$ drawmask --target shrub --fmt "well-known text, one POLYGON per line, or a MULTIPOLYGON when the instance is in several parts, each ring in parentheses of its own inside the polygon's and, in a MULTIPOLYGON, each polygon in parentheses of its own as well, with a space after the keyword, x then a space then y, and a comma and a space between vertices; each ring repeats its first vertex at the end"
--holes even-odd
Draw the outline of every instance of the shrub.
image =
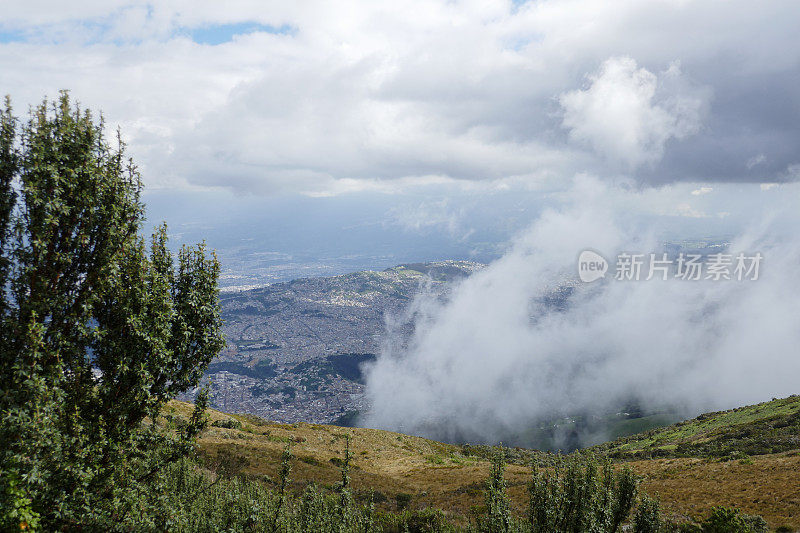
POLYGON ((238 420, 234 418, 226 418, 228 419, 217 420, 211 423, 211 426, 216 427, 228 429, 242 429, 242 423, 238 420))
POLYGON ((482 531, 489 533, 505 533, 511 530, 511 520, 508 497, 506 493, 506 483, 504 477, 505 468, 504 459, 504 455, 501 450, 493 456, 491 472, 486 484, 485 503, 486 501, 486 515, 481 527, 482 531))
POLYGON ((708 518, 701 524, 703 533, 765 533, 767 530, 767 525, 763 518, 759 516, 743 514, 739 509, 720 506, 712 508, 708 518))
POLYGON ((395 498, 397 507, 398 510, 402 510, 406 509, 409 505, 412 499, 412 495, 407 493, 398 493, 395 498))
POLYGON ((431 533, 447 531, 455 531, 456 528, 449 524, 443 512, 437 509, 421 509, 423 510, 406 511, 399 513, 379 513, 376 519, 377 530, 386 533, 431 533))
POLYGON ((534 463, 533 477, 530 487, 530 502, 528 518, 532 531, 537 533, 598 531, 607 532, 616 532, 629 515, 635 501, 638 481, 632 471, 627 467, 618 472, 614 471, 609 459, 599 460, 591 455, 585 457, 577 456, 566 459, 560 458, 552 469, 544 470, 534 463))
POLYGON ((637 508, 634 523, 634 533, 657 533, 661 530, 660 507, 658 501, 643 495, 637 508))

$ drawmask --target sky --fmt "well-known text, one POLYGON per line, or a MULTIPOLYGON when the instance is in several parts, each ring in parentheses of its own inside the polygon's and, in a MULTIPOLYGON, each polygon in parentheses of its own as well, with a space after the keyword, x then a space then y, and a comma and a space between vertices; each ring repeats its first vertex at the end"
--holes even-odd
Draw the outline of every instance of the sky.
POLYGON ((313 231, 339 227, 342 241, 358 238, 347 229, 364 222, 387 230, 364 242, 365 249, 411 235, 421 243, 455 242, 460 258, 481 257, 488 244, 473 240, 488 228, 500 248, 539 215, 543 206, 560 204, 579 176, 589 175, 641 196, 627 207, 631 216, 659 217, 666 237, 688 233, 723 235, 749 223, 753 217, 797 201, 800 172, 800 42, 796 29, 800 14, 793 0, 764 2, 667 0, 606 2, 586 0, 502 1, 364 1, 312 2, 106 1, 60 2, 6 0, 0 18, 0 90, 10 95, 18 113, 65 88, 85 107, 102 111, 110 127, 119 127, 144 178, 152 221, 167 219, 179 234, 201 222, 246 217, 257 228, 274 222, 261 216, 278 199, 299 207, 284 217, 310 219, 319 208, 332 214, 313 231), (354 214, 360 211, 376 213, 368 222, 354 214))

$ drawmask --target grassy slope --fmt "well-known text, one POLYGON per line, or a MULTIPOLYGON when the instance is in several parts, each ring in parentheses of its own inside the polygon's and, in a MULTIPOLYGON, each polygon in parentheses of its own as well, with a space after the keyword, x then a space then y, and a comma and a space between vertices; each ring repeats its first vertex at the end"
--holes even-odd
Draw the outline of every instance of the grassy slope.
MULTIPOLYGON (((700 519, 714 505, 737 506, 748 512, 763 515, 773 527, 783 525, 800 526, 800 398, 794 397, 702 416, 695 419, 594 447, 594 451, 625 459, 644 479, 644 488, 651 494, 658 493, 665 508, 674 515, 700 519)), ((245 473, 271 478, 275 476, 283 448, 291 441, 295 457, 292 478, 297 489, 310 482, 331 486, 340 478, 339 462, 343 454, 345 435, 349 435, 354 456, 351 475, 356 492, 377 491, 378 506, 394 510, 397 493, 413 494, 412 507, 435 506, 457 515, 468 514, 470 507, 483 503, 482 483, 490 470, 485 448, 456 446, 386 431, 308 424, 276 424, 245 415, 231 415, 210 411, 211 421, 235 418, 244 424, 241 430, 212 427, 204 433, 199 443, 201 453, 211 462, 231 455, 246 458, 245 473)), ((537 452, 513 450, 507 476, 512 505, 522 513, 527 503, 526 486, 530 471, 525 465, 537 452)), ((186 416, 191 408, 189 404, 174 402, 170 406, 179 416, 186 416)))
POLYGON ((703 414, 694 419, 620 439, 596 446, 593 450, 619 458, 635 458, 692 456, 717 457, 735 454, 758 455, 800 449, 800 396, 796 395, 787 398, 720 412, 703 414))
POLYGON ((658 496, 666 512, 681 519, 689 518, 697 521, 708 514, 711 507, 718 505, 741 508, 745 513, 762 515, 772 527, 789 526, 794 531, 800 529, 800 451, 795 451, 755 456, 747 459, 723 461, 706 458, 682 458, 641 460, 628 463, 644 479, 643 488, 649 494, 658 496))
POLYGON ((725 411, 704 414, 694 419, 595 446, 593 450, 619 459, 632 460, 629 464, 644 478, 644 489, 652 494, 657 493, 668 509, 677 515, 696 518, 705 514, 714 505, 736 506, 751 514, 762 514, 773 527, 784 525, 800 528, 800 396, 795 396, 725 411))
MULTIPOLYGON (((290 442, 295 457, 291 477, 297 490, 312 481, 322 486, 333 486, 341 477, 339 465, 344 451, 346 434, 351 438, 352 465, 351 476, 353 487, 358 492, 377 491, 376 500, 381 507, 394 510, 397 494, 412 494, 411 508, 434 506, 455 514, 467 514, 470 507, 483 502, 482 484, 491 469, 487 458, 466 454, 461 447, 386 431, 300 423, 295 424, 270 423, 248 415, 229 415, 210 409, 210 421, 234 418, 244 423, 241 430, 210 427, 199 440, 201 455, 212 462, 221 456, 235 455, 247 459, 245 473, 274 479, 284 446, 290 442)), ((512 496, 522 507, 530 471, 526 466, 509 464, 507 473, 512 496)), ((191 405, 173 401, 170 406, 180 417, 190 414, 191 405)), ((472 449, 473 453, 481 453, 484 449, 472 449)))

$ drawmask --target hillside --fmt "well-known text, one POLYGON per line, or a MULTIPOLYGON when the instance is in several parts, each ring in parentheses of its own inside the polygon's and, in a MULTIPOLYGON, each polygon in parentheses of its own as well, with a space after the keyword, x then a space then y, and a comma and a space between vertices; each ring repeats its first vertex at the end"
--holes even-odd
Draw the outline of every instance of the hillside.
MULTIPOLYGON (((212 424, 228 425, 231 418, 241 423, 239 430, 211 426, 200 438, 199 449, 204 460, 212 464, 223 462, 240 464, 242 473, 262 477, 270 482, 277 474, 281 453, 289 443, 295 457, 292 470, 293 487, 299 491, 311 481, 330 489, 340 478, 340 466, 345 447, 345 436, 350 435, 353 457, 350 475, 358 499, 366 500, 371 494, 379 508, 397 509, 398 499, 409 498, 411 508, 437 507, 455 514, 467 514, 471 506, 482 503, 483 482, 490 471, 487 449, 480 447, 472 448, 446 444, 422 438, 379 430, 303 423, 283 424, 264 421, 249 415, 230 415, 211 410, 210 417, 212 424)), ((525 492, 530 471, 526 465, 535 452, 520 451, 515 464, 508 464, 507 476, 511 498, 521 505, 527 498, 525 492)), ((191 405, 180 402, 172 402, 171 407, 178 416, 189 416, 191 405)))
MULTIPOLYGON (((204 383, 211 382, 211 405, 226 412, 244 412, 283 422, 309 421, 324 423, 364 408, 361 364, 374 360, 386 329, 386 317, 400 315, 417 294, 425 289, 435 297, 444 297, 455 282, 469 275, 483 265, 465 261, 442 261, 401 265, 381 271, 364 271, 332 277, 304 278, 245 291, 222 293, 220 299, 227 346, 209 366, 204 383)), ((403 335, 410 331, 410 324, 398 324, 398 334, 403 335)), ((188 400, 195 396, 191 393, 182 398, 188 400)))
MULTIPOLYGON (((622 459, 644 478, 643 488, 651 494, 658 494, 667 513, 681 520, 701 519, 715 505, 738 507, 747 513, 763 515, 773 528, 784 525, 800 529, 800 426, 798 422, 800 396, 700 416, 693 420, 593 447, 589 450, 622 459), (643 458, 656 450, 675 455, 680 444, 683 457, 643 458)), ((330 487, 339 479, 339 467, 345 444, 345 434, 350 436, 353 455, 352 485, 363 500, 372 495, 380 508, 396 509, 399 501, 409 500, 410 508, 439 507, 456 516, 469 514, 471 507, 483 504, 483 482, 489 471, 489 448, 481 446, 458 446, 380 430, 301 423, 278 424, 247 415, 230 415, 211 410, 210 419, 217 426, 241 426, 236 428, 210 427, 200 439, 199 449, 206 462, 236 464, 242 472, 268 480, 274 479, 282 450, 291 442, 294 458, 292 477, 296 490, 311 482, 330 487)), ((520 514, 525 509, 531 461, 536 457, 548 458, 543 452, 514 448, 505 450, 509 461, 507 476, 512 505, 520 514)), ((190 405, 174 401, 170 407, 177 416, 187 416, 190 405)))
POLYGON ((800 396, 794 395, 786 398, 724 411, 702 414, 694 419, 594 446, 591 450, 625 461, 644 477, 644 489, 653 494, 659 494, 667 510, 681 516, 692 517, 704 514, 712 505, 739 507, 747 513, 763 515, 773 527, 785 525, 800 528, 800 416, 800 396))
POLYGON ((703 414, 693 419, 619 439, 593 447, 595 451, 622 459, 660 457, 715 457, 777 453, 800 448, 800 396, 794 395, 787 398, 729 410, 703 414))

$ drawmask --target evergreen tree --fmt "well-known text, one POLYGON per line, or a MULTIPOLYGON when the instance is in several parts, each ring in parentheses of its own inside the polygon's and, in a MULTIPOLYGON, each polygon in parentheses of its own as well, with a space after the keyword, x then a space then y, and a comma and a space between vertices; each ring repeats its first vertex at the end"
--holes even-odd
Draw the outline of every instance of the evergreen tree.
POLYGON ((48 530, 130 529, 141 520, 158 520, 158 514, 143 512, 158 505, 158 494, 144 488, 161 468, 185 455, 204 423, 205 396, 200 397, 192 420, 178 431, 164 431, 157 423, 163 405, 178 394, 196 387, 209 361, 223 346, 217 284, 220 264, 202 246, 181 248, 174 266, 164 225, 157 229, 148 247, 141 235, 144 208, 140 200, 141 180, 136 168, 126 156, 119 132, 112 144, 105 136, 103 120, 73 104, 65 91, 56 102, 42 102, 23 124, 14 116, 8 98, 0 116, 0 421, 0 529, 38 527, 48 530))

